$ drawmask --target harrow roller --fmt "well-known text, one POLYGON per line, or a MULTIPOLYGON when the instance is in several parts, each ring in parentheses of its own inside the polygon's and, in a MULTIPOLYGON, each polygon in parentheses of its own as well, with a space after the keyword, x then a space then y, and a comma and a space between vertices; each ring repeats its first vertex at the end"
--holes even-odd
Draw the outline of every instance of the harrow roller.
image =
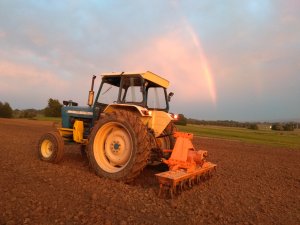
POLYGON ((194 171, 192 172, 187 172, 186 170, 182 169, 177 170, 173 171, 168 171, 156 174, 156 176, 160 185, 159 196, 162 197, 166 196, 166 198, 169 192, 170 197, 173 198, 174 194, 178 194, 185 190, 192 188, 195 184, 200 184, 201 181, 207 180, 210 176, 210 172, 216 169, 216 164, 211 163, 209 162, 205 162, 203 166, 198 168, 194 171))

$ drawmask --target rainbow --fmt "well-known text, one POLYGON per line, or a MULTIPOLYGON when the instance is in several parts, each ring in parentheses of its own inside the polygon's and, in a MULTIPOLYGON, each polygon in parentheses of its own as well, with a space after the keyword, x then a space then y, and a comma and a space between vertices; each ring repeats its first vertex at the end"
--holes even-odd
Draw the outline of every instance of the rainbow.
POLYGON ((210 67, 208 61, 201 44, 200 39, 197 35, 195 31, 187 20, 184 21, 184 22, 186 30, 191 37, 194 45, 197 49, 199 55, 199 59, 201 63, 201 69, 204 76, 206 80, 207 84, 207 85, 211 99, 214 105, 216 106, 217 102, 217 92, 213 75, 212 75, 210 67))

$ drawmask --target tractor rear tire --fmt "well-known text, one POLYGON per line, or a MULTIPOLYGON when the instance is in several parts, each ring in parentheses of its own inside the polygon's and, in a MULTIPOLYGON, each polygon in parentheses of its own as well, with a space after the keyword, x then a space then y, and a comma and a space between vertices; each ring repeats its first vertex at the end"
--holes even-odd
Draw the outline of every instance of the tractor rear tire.
POLYGON ((63 139, 58 132, 57 132, 52 131, 52 132, 45 133, 39 140, 37 149, 39 158, 43 161, 54 163, 57 163, 62 160, 64 153, 64 143, 63 139))
POLYGON ((176 140, 175 139, 173 135, 177 130, 176 126, 175 126, 174 122, 171 121, 165 129, 164 132, 170 135, 167 137, 169 140, 170 145, 170 149, 173 149, 175 145, 176 140))
POLYGON ((90 164, 93 169, 98 176, 125 182, 131 182, 136 177, 137 177, 146 165, 149 157, 151 148, 150 141, 150 137, 148 133, 148 129, 134 112, 123 110, 119 110, 115 112, 107 114, 100 119, 93 128, 89 138, 88 151, 87 151, 90 164))
MULTIPOLYGON (((176 141, 173 135, 177 130, 177 129, 174 123, 171 121, 165 129, 162 134, 163 135, 168 135, 161 138, 158 138, 157 141, 159 143, 161 150, 168 149, 173 150, 173 149, 175 145, 175 141, 176 141)), ((163 153, 163 158, 168 159, 171 155, 171 153, 163 153)))

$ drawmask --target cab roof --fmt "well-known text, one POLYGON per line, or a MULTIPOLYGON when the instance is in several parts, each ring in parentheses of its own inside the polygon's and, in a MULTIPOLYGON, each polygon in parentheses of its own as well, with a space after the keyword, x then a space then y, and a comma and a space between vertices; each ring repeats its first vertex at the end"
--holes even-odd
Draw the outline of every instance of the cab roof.
POLYGON ((145 72, 138 73, 134 72, 135 73, 127 72, 120 72, 102 73, 101 76, 104 77, 110 77, 127 76, 142 76, 144 79, 156 84, 165 88, 167 88, 169 85, 169 81, 149 71, 147 71, 145 72))

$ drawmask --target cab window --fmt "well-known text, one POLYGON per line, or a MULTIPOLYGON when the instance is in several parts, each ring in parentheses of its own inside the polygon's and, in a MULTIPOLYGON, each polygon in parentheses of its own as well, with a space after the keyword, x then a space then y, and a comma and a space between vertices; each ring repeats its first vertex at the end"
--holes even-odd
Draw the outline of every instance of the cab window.
POLYGON ((147 107, 151 109, 166 109, 167 107, 166 103, 165 92, 164 88, 160 87, 149 87, 148 91, 147 100, 147 107))

